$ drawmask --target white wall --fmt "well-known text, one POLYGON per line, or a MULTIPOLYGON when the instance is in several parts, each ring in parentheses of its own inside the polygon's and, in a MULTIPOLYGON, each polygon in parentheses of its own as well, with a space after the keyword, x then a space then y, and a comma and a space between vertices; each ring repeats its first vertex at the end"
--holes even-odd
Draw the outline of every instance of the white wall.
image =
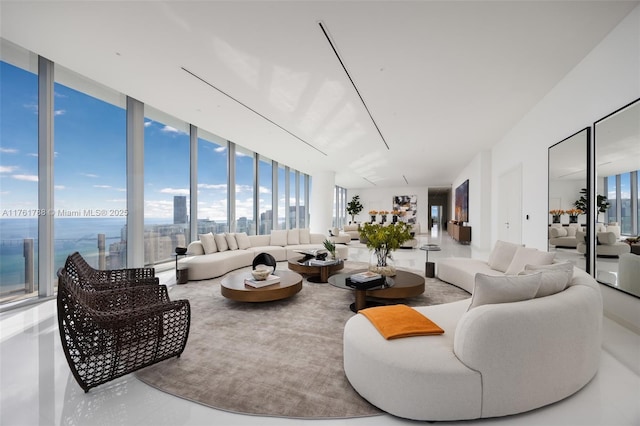
MULTIPOLYGON (((583 128, 591 126, 595 121, 640 97, 640 6, 638 6, 577 66, 540 101, 492 150, 492 212, 497 210, 498 177, 521 162, 523 173, 523 215, 530 214, 530 221, 523 221, 523 241, 527 246, 547 250, 547 201, 548 197, 547 176, 547 148, 583 128)), ((624 311, 619 302, 620 297, 635 307, 635 312, 640 312, 640 300, 620 293, 610 298, 607 290, 603 295, 605 299, 605 311, 617 315, 624 311)), ((640 329, 640 316, 636 315, 632 318, 622 318, 629 323, 633 323, 640 329)), ((495 214, 492 228, 492 243, 497 239, 495 214)), ((478 208, 471 205, 469 210, 478 208)))
POLYGON ((485 151, 478 154, 453 181, 450 211, 451 217, 448 219, 454 219, 455 211, 455 189, 467 179, 469 180, 469 218, 468 223, 472 228, 471 232, 472 240, 471 245, 485 251, 490 249, 491 245, 491 174, 491 151, 485 151))
MULTIPOLYGON (((354 195, 360 195, 360 201, 364 208, 362 212, 354 218, 359 222, 365 222, 370 220, 368 212, 373 209, 377 211, 384 210, 391 211, 393 208, 393 197, 403 195, 417 195, 417 220, 420 225, 420 232, 424 233, 428 232, 428 187, 403 186, 392 188, 374 188, 348 189, 347 202, 351 200, 354 195)), ((378 216, 378 222, 381 217, 378 216)), ((391 220, 390 216, 387 220, 391 220)))
MULTIPOLYGON (((550 206, 550 208, 558 208, 563 210, 574 209, 574 202, 580 198, 580 191, 585 185, 585 179, 579 179, 577 180, 557 180, 549 185, 549 198, 550 200, 554 199, 558 201, 558 206, 550 206)), ((566 224, 570 223, 568 215, 561 215, 561 223, 566 224)), ((579 216, 579 223, 586 223, 586 216, 579 216)), ((551 215, 547 215, 550 224, 551 219, 551 215)))

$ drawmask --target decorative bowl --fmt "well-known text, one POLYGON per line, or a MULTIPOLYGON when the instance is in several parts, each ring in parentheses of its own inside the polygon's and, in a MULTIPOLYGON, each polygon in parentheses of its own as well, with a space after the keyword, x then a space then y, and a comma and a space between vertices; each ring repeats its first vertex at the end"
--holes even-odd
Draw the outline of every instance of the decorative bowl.
POLYGON ((181 255, 182 255, 186 254, 187 250, 187 248, 185 247, 176 247, 175 250, 176 254, 181 255))
POLYGON ((266 279, 270 274, 272 270, 273 269, 269 268, 265 265, 257 265, 255 269, 251 271, 252 275, 255 280, 261 281, 266 279))

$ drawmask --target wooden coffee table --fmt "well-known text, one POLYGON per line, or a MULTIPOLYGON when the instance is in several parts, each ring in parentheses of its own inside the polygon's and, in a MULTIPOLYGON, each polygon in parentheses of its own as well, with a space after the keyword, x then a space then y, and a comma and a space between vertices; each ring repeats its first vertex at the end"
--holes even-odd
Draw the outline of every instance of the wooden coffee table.
POLYGON ((288 265, 289 269, 309 276, 307 281, 318 283, 326 283, 330 275, 344 268, 344 261, 340 259, 334 263, 326 265, 312 265, 310 260, 302 262, 303 257, 298 259, 292 259, 288 261, 288 265))
POLYGON ((350 287, 346 285, 346 278, 357 273, 366 271, 366 269, 352 271, 348 273, 337 274, 329 277, 328 282, 332 285, 339 288, 355 291, 355 303, 351 305, 351 310, 356 312, 369 306, 377 305, 366 300, 367 296, 376 298, 387 299, 403 299, 417 296, 425 292, 425 280, 422 276, 407 271, 397 270, 395 277, 388 277, 387 280, 392 285, 388 287, 366 290, 361 290, 350 287))
POLYGON ((244 281, 252 276, 247 272, 230 274, 224 277, 221 281, 221 293, 223 296, 233 300, 245 302, 264 302, 284 299, 292 296, 299 292, 302 288, 302 276, 294 272, 283 270, 275 270, 274 275, 280 276, 281 282, 261 288, 256 288, 246 285, 244 281))

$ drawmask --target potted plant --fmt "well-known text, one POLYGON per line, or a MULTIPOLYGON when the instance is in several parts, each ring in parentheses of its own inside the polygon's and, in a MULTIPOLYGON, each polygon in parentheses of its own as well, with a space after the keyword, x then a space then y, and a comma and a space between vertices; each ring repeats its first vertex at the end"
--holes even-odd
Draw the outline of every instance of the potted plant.
POLYGON ((570 209, 565 211, 565 213, 569 215, 569 223, 578 223, 578 215, 583 214, 583 211, 579 209, 570 209))
POLYGON ((375 223, 376 219, 376 214, 377 216, 378 212, 377 210, 371 210, 370 209, 369 214, 371 218, 371 223, 375 223))
MULTIPOLYGON (((587 189, 583 187, 580 191, 580 195, 579 199, 574 202, 574 207, 579 210, 583 212, 587 212, 587 189)), ((610 204, 606 196, 597 193, 596 207, 598 213, 605 213, 610 206, 610 204)))
POLYGON ((323 242, 323 244, 325 248, 329 253, 332 259, 336 259, 336 248, 335 243, 334 243, 327 239, 326 238, 323 242))
POLYGON ((355 224, 355 216, 361 212, 364 208, 360 202, 359 199, 359 195, 354 195, 356 196, 353 196, 351 201, 347 204, 346 210, 347 214, 351 215, 351 222, 355 224))
POLYGON ((395 266, 391 255, 393 251, 397 249, 405 242, 412 238, 407 224, 403 222, 397 222, 385 226, 374 223, 365 223, 361 228, 360 232, 361 236, 366 242, 367 247, 372 251, 369 264, 369 270, 376 273, 387 276, 391 276, 395 275, 395 266))
POLYGON ((561 215, 565 214, 565 211, 560 209, 554 209, 549 211, 553 218, 553 223, 560 223, 561 221, 561 215))

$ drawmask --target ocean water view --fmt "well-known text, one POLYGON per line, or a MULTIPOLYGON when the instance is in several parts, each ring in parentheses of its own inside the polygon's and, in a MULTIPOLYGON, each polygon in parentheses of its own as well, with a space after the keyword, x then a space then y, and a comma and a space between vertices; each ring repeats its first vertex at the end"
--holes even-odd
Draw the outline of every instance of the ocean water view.
MULTIPOLYGON (((66 218, 54 220, 54 271, 63 266, 67 256, 76 251, 80 252, 92 266, 97 267, 98 263, 98 234, 105 234, 105 246, 108 254, 110 244, 121 242, 124 228, 126 222, 124 218, 66 218)), ((33 239, 33 248, 34 264, 37 268, 34 272, 37 287, 38 228, 37 218, 26 218, 24 219, 0 219, 0 294, 4 294, 18 290, 23 289, 25 284, 25 266, 24 239, 33 239)))

